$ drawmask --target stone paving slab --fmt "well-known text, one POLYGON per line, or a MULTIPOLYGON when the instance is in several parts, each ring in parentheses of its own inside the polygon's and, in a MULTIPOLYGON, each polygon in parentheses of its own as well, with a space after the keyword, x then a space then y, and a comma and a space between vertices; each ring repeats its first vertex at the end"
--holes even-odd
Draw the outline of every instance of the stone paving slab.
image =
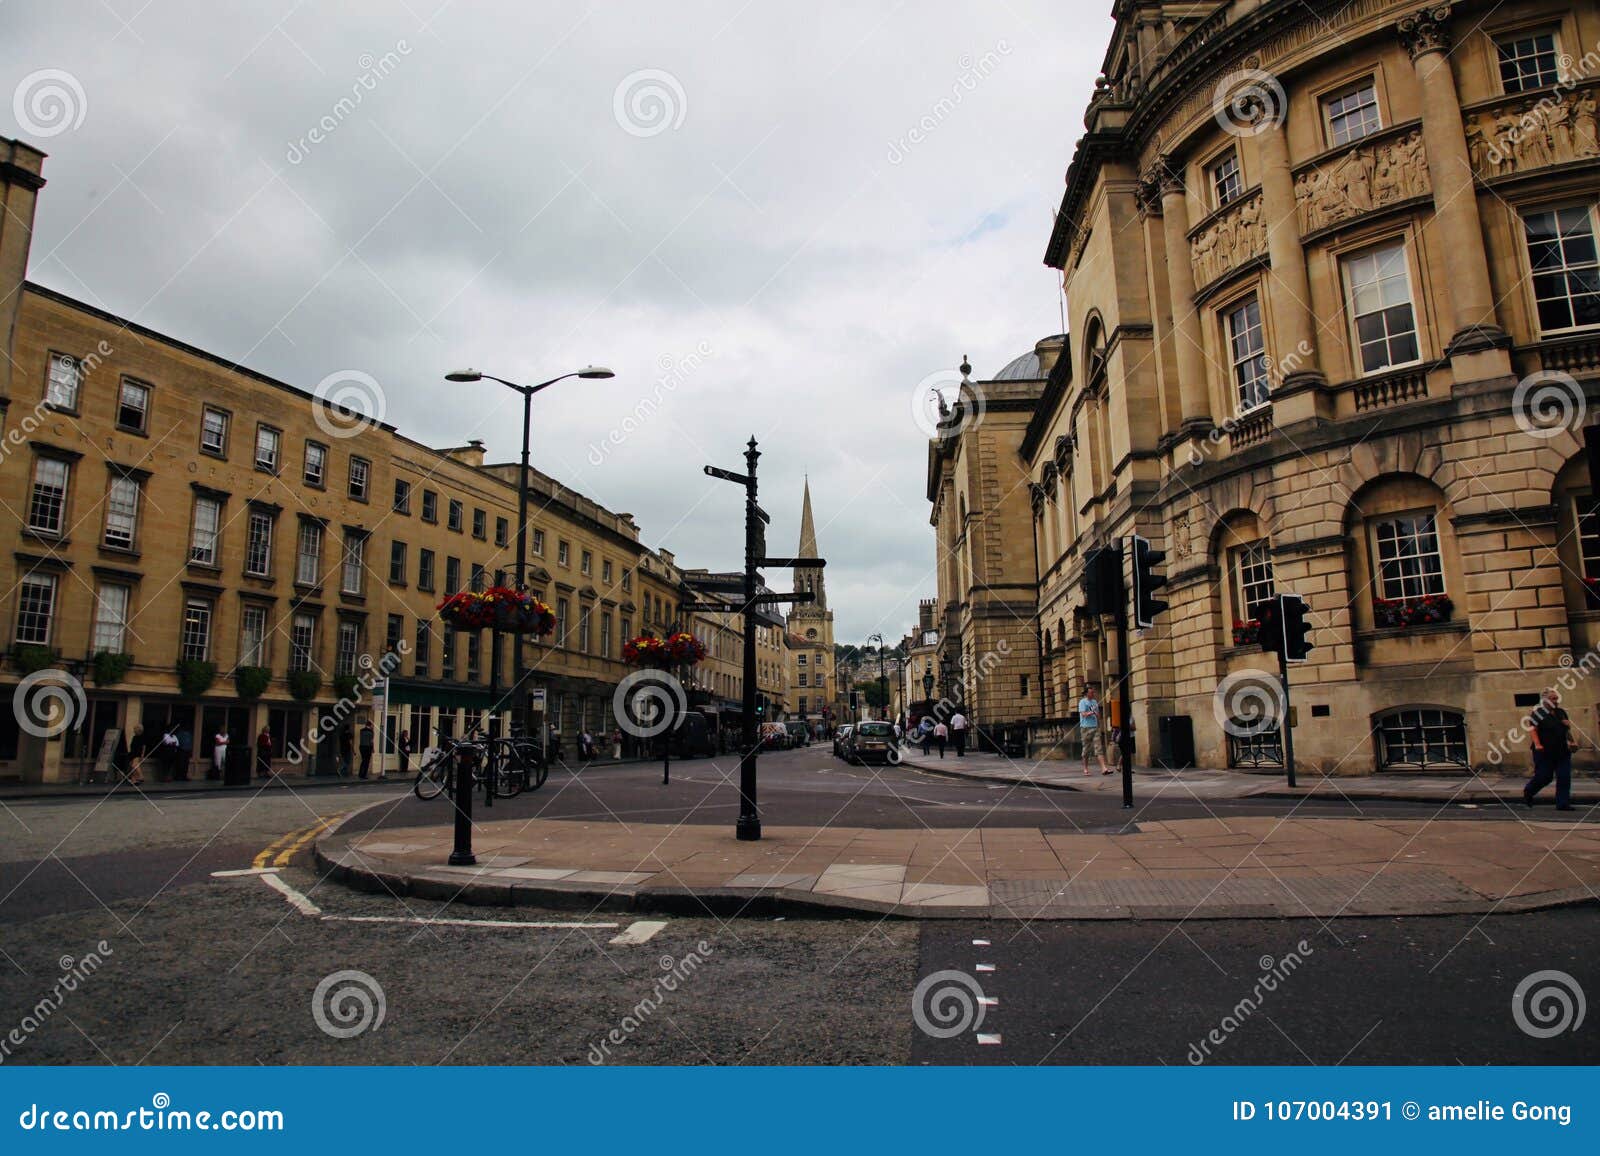
POLYGON ((1049 833, 1031 829, 960 829, 837 830, 769 827, 760 842, 739 842, 724 828, 551 820, 500 820, 476 825, 477 865, 450 867, 452 832, 448 826, 390 829, 346 836, 331 831, 317 843, 317 860, 337 879, 365 889, 497 905, 515 904, 720 914, 847 913, 927 918, 1155 919, 1423 914, 1520 910, 1576 902, 1600 902, 1600 823, 1329 819, 1252 817, 1163 821, 1122 835, 1049 833))

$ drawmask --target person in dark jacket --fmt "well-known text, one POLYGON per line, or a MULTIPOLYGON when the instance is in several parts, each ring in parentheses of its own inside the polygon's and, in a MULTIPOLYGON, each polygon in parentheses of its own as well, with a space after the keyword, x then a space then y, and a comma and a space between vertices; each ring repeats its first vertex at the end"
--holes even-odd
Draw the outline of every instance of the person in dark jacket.
POLYGON ((399 736, 397 745, 398 765, 400 774, 404 776, 409 774, 409 764, 412 747, 409 731, 402 730, 399 736))
POLYGON ((375 749, 375 729, 369 720, 361 728, 359 744, 361 759, 359 778, 364 780, 368 778, 375 749))
POLYGON ((174 781, 187 781, 189 764, 193 753, 194 737, 192 733, 185 724, 179 722, 176 734, 177 755, 175 765, 174 781))
POLYGON ((132 785, 143 785, 143 761, 150 752, 152 746, 144 733, 142 725, 135 725, 128 743, 128 770, 127 781, 132 785))
POLYGON ((1539 792, 1554 779, 1556 810, 1571 810, 1572 727, 1568 714, 1559 706, 1560 696, 1554 687, 1545 691, 1538 706, 1528 716, 1533 748, 1534 773, 1523 789, 1524 804, 1531 809, 1539 792))
POLYGON ((345 727, 340 730, 338 742, 339 754, 339 775, 346 778, 352 773, 354 752, 354 739, 351 728, 345 727))

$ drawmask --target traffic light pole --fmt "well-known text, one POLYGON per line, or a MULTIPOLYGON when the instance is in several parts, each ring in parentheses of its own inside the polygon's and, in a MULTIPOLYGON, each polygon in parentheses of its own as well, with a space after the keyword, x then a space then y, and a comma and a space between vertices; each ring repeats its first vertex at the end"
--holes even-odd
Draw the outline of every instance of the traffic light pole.
POLYGON ((1279 667, 1279 676, 1283 699, 1282 733, 1287 786, 1293 789, 1296 785, 1296 773, 1293 740, 1293 714, 1291 704, 1288 653, 1290 642, 1286 632, 1288 617, 1284 604, 1285 595, 1279 593, 1277 597, 1280 634, 1277 648, 1279 667))
POLYGON ((1134 746, 1132 732, 1131 676, 1128 634, 1128 617, 1125 611, 1119 609, 1116 618, 1118 641, 1118 658, 1120 718, 1119 740, 1122 768, 1123 809, 1130 809, 1134 806, 1133 791, 1133 769, 1134 746))
POLYGON ((758 626, 756 610, 757 573, 764 537, 757 499, 757 465, 760 454, 753 435, 745 454, 747 464, 746 485, 746 539, 744 581, 742 721, 742 751, 740 765, 740 807, 736 827, 736 838, 741 841, 752 841, 761 839, 761 825, 757 801, 757 764, 759 741, 757 722, 757 665, 756 632, 758 626))

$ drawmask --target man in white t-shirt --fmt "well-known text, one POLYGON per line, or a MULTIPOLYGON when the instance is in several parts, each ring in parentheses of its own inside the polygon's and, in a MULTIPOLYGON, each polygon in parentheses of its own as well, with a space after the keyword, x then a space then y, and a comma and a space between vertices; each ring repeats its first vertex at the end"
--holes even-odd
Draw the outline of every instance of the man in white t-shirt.
POLYGON ((950 720, 950 729, 955 749, 956 758, 964 757, 969 726, 968 718, 958 709, 952 716, 950 720))
POLYGON ((1092 682, 1087 684, 1084 695, 1078 703, 1079 727, 1083 761, 1083 774, 1091 774, 1089 762, 1092 753, 1097 758, 1102 775, 1112 774, 1105 761, 1105 744, 1104 731, 1101 726, 1101 702, 1098 696, 1098 684, 1092 682))

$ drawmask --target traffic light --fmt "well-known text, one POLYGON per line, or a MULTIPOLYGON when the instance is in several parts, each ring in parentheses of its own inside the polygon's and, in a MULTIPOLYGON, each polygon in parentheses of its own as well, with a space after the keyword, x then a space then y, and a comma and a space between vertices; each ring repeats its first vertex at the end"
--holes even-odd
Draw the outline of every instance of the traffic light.
POLYGON ((1153 597, 1155 591, 1166 584, 1166 576, 1153 573, 1153 569, 1164 562, 1165 553, 1152 548, 1149 540, 1137 535, 1131 537, 1132 547, 1132 561, 1134 620, 1135 626, 1140 629, 1150 628, 1155 617, 1168 609, 1168 603, 1153 597))
POLYGON ((1279 598, 1282 610, 1281 636, 1284 656, 1289 662, 1305 662, 1312 647, 1308 640, 1311 625, 1307 617, 1308 606, 1302 597, 1286 593, 1279 598))
POLYGON ((1280 594, 1261 607, 1258 615, 1259 627, 1259 643, 1263 652, 1278 654, 1287 662, 1305 662, 1312 645, 1307 641, 1312 627, 1307 617, 1308 607, 1304 599, 1296 594, 1280 594))
POLYGON ((1085 557, 1082 581, 1084 596, 1084 612, 1091 616, 1121 613, 1123 601, 1121 558, 1119 551, 1111 547, 1098 547, 1088 551, 1085 557))

